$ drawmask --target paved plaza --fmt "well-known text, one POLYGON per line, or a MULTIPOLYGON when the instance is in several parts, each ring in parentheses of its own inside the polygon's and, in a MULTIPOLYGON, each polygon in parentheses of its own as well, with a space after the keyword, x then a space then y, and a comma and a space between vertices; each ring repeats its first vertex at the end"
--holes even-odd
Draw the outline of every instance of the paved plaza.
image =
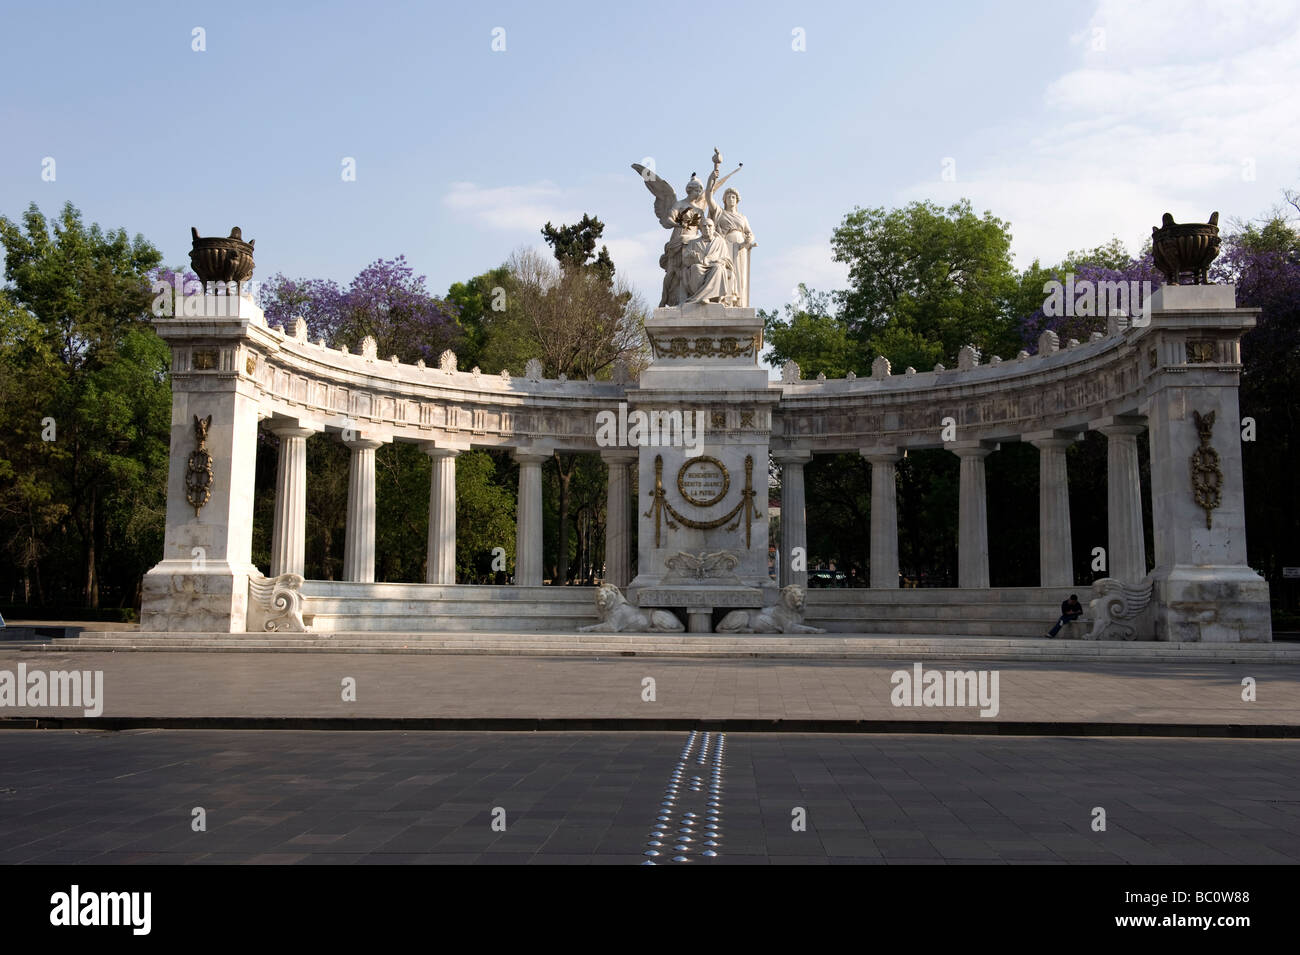
POLYGON ((673 863, 972 863, 1295 863, 1300 860, 1300 744, 1287 741, 1165 740, 703 733, 366 733, 154 730, 117 733, 54 731, 0 733, 0 863, 673 863), (195 807, 205 810, 207 831, 192 831, 195 807), (1106 813, 1106 831, 1092 830, 1098 806, 1106 813), (792 828, 801 810, 807 828, 792 828), (688 841, 672 845, 683 828, 688 841))
MULTIPOLYGON (((740 660, 310 653, 60 652, 0 649, 0 670, 103 670, 103 718, 182 719, 202 727, 205 721, 257 718, 331 720, 401 719, 591 721, 591 728, 617 728, 645 720, 810 721, 832 730, 836 722, 916 721, 981 724, 1094 724, 1138 729, 1155 725, 1274 728, 1300 727, 1300 667, 1281 664, 1136 664, 925 661, 923 670, 981 670, 998 672, 996 714, 976 706, 895 706, 891 700, 895 672, 914 672, 915 660, 825 661, 740 660), (1254 679, 1254 701, 1243 700, 1244 679, 1254 679), (355 681, 355 700, 344 700, 346 681, 355 681)), ((83 717, 82 708, 3 707, 0 720, 83 717)))

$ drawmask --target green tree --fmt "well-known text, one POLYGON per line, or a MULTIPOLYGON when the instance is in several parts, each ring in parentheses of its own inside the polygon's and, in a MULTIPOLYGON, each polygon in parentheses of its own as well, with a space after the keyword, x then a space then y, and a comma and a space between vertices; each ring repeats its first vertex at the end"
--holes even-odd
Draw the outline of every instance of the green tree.
POLYGON ((963 345, 972 344, 986 354, 1013 353, 1018 344, 1015 326, 1005 304, 1017 284, 1011 262, 1009 225, 988 212, 977 217, 965 198, 945 209, 930 202, 914 202, 901 209, 853 209, 831 235, 834 259, 849 266, 849 288, 838 295, 842 316, 852 333, 870 350, 882 354, 900 368, 929 353, 916 346, 939 345, 943 357, 952 359, 963 345))
POLYGON ((51 222, 32 204, 19 223, 0 216, 0 236, 6 251, 4 305, 0 309, 0 366, 5 371, 4 400, 0 413, 0 474, 13 473, 17 480, 2 493, 0 536, 17 542, 8 550, 25 582, 30 581, 43 556, 76 553, 78 573, 64 562, 41 596, 66 600, 76 593, 88 608, 100 606, 101 574, 107 566, 120 604, 138 599, 139 577, 156 556, 156 542, 160 539, 169 442, 170 402, 168 349, 150 328, 148 274, 162 263, 159 251, 141 237, 85 225, 78 210, 69 202, 51 222))
POLYGON ((499 374, 503 367, 491 367, 484 361, 484 348, 496 322, 502 317, 509 301, 507 291, 511 281, 508 269, 504 265, 463 282, 453 283, 445 299, 455 306, 463 336, 456 350, 460 367, 468 369, 479 365, 486 374, 499 374))
POLYGON ((771 350, 768 361, 777 368, 788 360, 797 361, 804 376, 815 378, 819 372, 830 378, 844 377, 851 371, 857 374, 864 365, 870 366, 862 344, 854 338, 846 324, 833 315, 830 293, 815 292, 801 283, 799 303, 785 305, 783 318, 777 311, 760 310, 759 315, 764 321, 765 339, 771 350))
POLYGON ((503 547, 508 564, 514 564, 516 505, 514 490, 504 482, 509 480, 509 469, 500 475, 494 455, 486 451, 469 451, 458 456, 456 472, 457 546, 457 577, 464 583, 493 579, 494 549, 503 547))

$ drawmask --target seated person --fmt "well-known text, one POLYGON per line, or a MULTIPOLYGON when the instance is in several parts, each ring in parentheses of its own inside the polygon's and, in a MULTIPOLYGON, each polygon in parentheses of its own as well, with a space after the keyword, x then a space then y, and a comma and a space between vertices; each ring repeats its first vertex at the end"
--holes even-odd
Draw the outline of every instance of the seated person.
POLYGON ((1071 594, 1069 598, 1061 604, 1061 615, 1053 628, 1045 635, 1049 638, 1054 638, 1065 623, 1073 622, 1082 616, 1083 609, 1078 600, 1077 594, 1071 594))

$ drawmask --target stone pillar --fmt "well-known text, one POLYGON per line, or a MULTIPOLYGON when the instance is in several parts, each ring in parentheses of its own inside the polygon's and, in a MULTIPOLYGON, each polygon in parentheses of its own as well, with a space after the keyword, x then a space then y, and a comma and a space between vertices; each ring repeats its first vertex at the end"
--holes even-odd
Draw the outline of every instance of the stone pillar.
POLYGON ((947 446, 960 457, 959 522, 959 559, 958 586, 964 588, 989 588, 989 573, 985 458, 996 449, 977 442, 972 444, 955 444, 947 446))
POLYGON ((600 453, 608 468, 607 511, 605 544, 606 582, 625 589, 631 580, 630 553, 630 492, 629 467, 637 461, 638 455, 633 451, 605 451, 600 453))
POLYGON ((1235 308, 1236 290, 1232 285, 1165 286, 1157 290, 1151 301, 1151 321, 1138 348, 1149 356, 1147 420, 1149 433, 1154 565, 1150 575, 1154 586, 1154 636, 1158 641, 1267 642, 1272 639, 1269 584, 1248 566, 1242 452, 1242 418, 1239 404, 1240 336, 1256 325, 1256 310, 1235 308))
POLYGON ((447 585, 456 584, 456 460, 459 450, 425 445, 424 449, 431 459, 432 466, 430 485, 427 549, 426 582, 432 584, 447 585))
POLYGON ((551 456, 549 452, 519 449, 514 452, 514 456, 519 465, 519 487, 518 492, 515 585, 520 586, 540 586, 543 581, 543 546, 542 481, 541 466, 551 456))
POLYGON ((781 537, 780 582, 782 586, 796 585, 807 589, 807 541, 804 466, 812 458, 812 453, 804 450, 785 450, 772 453, 774 458, 781 466, 781 537), (793 570, 796 548, 801 553, 803 569, 793 570))
POLYGON ((247 297, 205 296, 200 315, 159 318, 154 328, 172 349, 172 401, 165 529, 161 561, 144 576, 141 630, 147 632, 245 632, 250 578, 259 574, 251 559, 255 472, 263 392, 249 369, 262 349, 277 347, 258 307, 247 297), (195 418, 207 424, 204 448, 211 458, 210 493, 195 505, 187 499, 187 479, 203 477, 203 469, 190 473, 191 456, 199 450, 195 418))
POLYGON ((1070 504, 1066 453, 1069 445, 1078 438, 1073 435, 1060 435, 1051 432, 1044 434, 1030 434, 1023 437, 1040 450, 1039 463, 1040 587, 1068 587, 1074 585, 1070 504))
POLYGON ((1108 576, 1129 583, 1137 583, 1147 575, 1142 509, 1141 484, 1137 444, 1137 436, 1146 429, 1141 423, 1123 423, 1112 420, 1100 425, 1099 430, 1108 437, 1107 501, 1108 509, 1108 576))
POLYGON ((303 427, 297 421, 286 423, 271 423, 270 430, 280 438, 271 553, 270 577, 275 577, 289 573, 303 575, 305 562, 306 464, 306 439, 317 430, 303 427))
POLYGON ((871 465, 872 489, 871 493, 870 586, 874 588, 897 588, 899 584, 899 567, 896 488, 896 467, 901 455, 897 448, 865 449, 860 452, 871 465))
POLYGON ((385 441, 357 435, 343 440, 351 450, 345 551, 343 576, 346 581, 374 582, 376 505, 375 484, 375 450, 385 441))

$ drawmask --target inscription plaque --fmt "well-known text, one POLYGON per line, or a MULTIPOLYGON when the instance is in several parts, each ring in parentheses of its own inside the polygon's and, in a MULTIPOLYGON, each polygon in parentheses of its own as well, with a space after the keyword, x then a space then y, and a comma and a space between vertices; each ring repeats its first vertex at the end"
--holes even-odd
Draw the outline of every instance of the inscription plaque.
POLYGON ((723 500, 729 489, 729 474, 724 464, 717 458, 710 456, 699 456, 687 460, 680 469, 678 475, 678 489, 685 501, 697 507, 709 507, 723 500))

